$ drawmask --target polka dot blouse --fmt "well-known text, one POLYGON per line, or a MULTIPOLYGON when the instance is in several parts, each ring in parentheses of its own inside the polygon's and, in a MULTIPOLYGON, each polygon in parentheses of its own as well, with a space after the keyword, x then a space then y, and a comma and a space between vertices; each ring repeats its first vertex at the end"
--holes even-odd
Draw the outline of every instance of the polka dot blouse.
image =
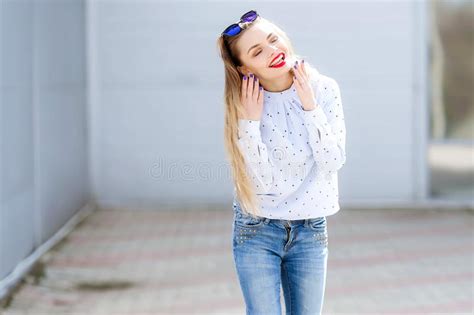
POLYGON ((281 92, 271 92, 264 90, 264 105, 261 120, 253 120, 239 119, 239 138, 238 143, 245 160, 248 173, 260 202, 262 216, 270 218, 292 220, 318 217, 332 215, 340 209, 338 199, 338 181, 337 172, 346 162, 345 143, 346 133, 340 89, 337 82, 332 78, 321 74, 315 69, 315 79, 311 81, 317 105, 315 109, 307 111, 303 109, 294 82, 290 88, 281 92))

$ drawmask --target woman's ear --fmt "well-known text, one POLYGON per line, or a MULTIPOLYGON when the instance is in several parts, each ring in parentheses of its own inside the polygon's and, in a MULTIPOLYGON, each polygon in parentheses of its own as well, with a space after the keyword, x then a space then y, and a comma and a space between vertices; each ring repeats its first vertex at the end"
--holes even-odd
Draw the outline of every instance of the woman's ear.
POLYGON ((241 75, 245 75, 249 72, 247 68, 248 67, 242 66, 238 66, 237 69, 241 75))

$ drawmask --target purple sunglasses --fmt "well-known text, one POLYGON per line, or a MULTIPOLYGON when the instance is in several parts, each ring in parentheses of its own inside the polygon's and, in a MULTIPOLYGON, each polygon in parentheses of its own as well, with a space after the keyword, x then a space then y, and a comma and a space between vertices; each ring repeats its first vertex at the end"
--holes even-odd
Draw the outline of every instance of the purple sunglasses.
POLYGON ((230 36, 234 36, 240 33, 242 29, 240 26, 240 23, 251 22, 255 21, 259 15, 258 14, 255 10, 251 10, 243 15, 242 16, 238 22, 233 24, 229 26, 222 32, 221 36, 223 35, 230 36))

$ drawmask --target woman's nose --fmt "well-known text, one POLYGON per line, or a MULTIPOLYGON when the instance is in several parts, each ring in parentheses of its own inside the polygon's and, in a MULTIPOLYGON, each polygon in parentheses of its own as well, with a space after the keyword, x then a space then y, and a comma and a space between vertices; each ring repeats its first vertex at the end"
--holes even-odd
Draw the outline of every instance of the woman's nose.
POLYGON ((279 49, 275 46, 271 47, 271 49, 269 57, 271 58, 272 56, 276 56, 278 52, 279 49))

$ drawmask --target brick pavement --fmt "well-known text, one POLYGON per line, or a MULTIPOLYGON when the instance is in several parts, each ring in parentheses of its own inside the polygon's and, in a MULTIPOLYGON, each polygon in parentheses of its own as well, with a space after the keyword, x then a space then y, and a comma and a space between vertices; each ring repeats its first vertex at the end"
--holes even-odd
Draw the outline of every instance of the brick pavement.
MULTIPOLYGON (((62 243, 43 257, 44 275, 34 284, 32 275, 18 288, 8 308, 0 311, 7 315, 22 314, 98 314, 102 315, 195 314, 245 314, 245 307, 233 264, 231 239, 232 227, 232 207, 216 210, 169 210, 157 211, 133 210, 98 210, 81 223, 62 243)), ((328 217, 329 249, 327 283, 323 314, 473 314, 473 213, 469 211, 450 210, 372 210, 342 209, 338 214, 328 217)), ((281 294, 282 308, 284 312, 284 300, 281 294)))

